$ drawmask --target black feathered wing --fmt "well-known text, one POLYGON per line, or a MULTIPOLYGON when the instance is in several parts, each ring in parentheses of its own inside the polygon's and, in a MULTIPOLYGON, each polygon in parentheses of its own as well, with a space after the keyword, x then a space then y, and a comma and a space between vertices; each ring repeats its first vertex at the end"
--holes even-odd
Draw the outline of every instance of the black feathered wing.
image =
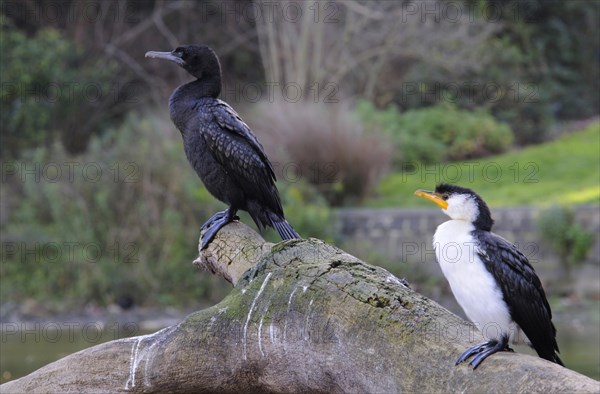
MULTIPOLYGON (((232 169, 251 168, 259 170, 261 176, 267 175, 272 184, 277 179, 271 164, 266 155, 262 146, 250 129, 236 112, 226 103, 216 99, 212 107, 212 112, 215 121, 220 127, 224 137, 223 141, 233 143, 236 148, 240 149, 244 155, 233 156, 232 169), (246 161, 247 157, 251 162, 246 161)), ((226 148, 222 147, 211 151, 215 152, 227 152, 226 148)), ((223 159, 232 159, 228 157, 222 158, 223 159)))
POLYGON ((556 330, 552 322, 552 313, 540 281, 533 268, 525 256, 512 244, 500 236, 487 231, 475 230, 473 234, 480 244, 479 256, 482 260, 486 268, 493 276, 500 287, 513 319, 523 331, 540 357, 559 364, 564 365, 556 353, 559 349, 556 340, 556 330))
POLYGON ((202 134, 209 151, 245 194, 244 206, 237 207, 248 211, 257 225, 261 229, 268 225, 275 227, 283 239, 299 238, 299 236, 285 220, 279 194, 275 185, 276 177, 272 166, 265 153, 263 148, 249 128, 228 104, 220 100, 214 100, 209 106, 212 118, 207 129, 202 134))
POLYGON ((211 134, 207 142, 210 149, 215 158, 242 187, 248 194, 248 198, 257 199, 276 214, 283 215, 283 211, 278 193, 275 184, 276 177, 272 166, 265 153, 263 148, 249 128, 229 105, 217 99, 211 109, 214 120, 212 124, 221 129, 211 134))

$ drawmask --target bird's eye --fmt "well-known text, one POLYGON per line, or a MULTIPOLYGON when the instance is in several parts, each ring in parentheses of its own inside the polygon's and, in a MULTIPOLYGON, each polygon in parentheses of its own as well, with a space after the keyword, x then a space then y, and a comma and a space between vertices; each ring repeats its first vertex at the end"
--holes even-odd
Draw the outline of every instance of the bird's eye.
POLYGON ((443 193, 445 194, 442 194, 441 198, 444 200, 448 200, 449 196, 447 193, 443 193))
POLYGON ((179 48, 176 48, 173 52, 176 56, 181 57, 183 57, 184 53, 184 49, 181 47, 177 47, 179 48))

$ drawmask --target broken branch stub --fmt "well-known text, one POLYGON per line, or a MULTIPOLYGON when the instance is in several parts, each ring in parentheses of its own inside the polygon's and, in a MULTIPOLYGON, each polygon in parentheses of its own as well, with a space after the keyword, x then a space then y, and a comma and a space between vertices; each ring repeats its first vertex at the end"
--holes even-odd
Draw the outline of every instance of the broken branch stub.
POLYGON ((264 241, 262 237, 248 226, 244 225, 237 221, 228 224, 227 238, 223 238, 220 232, 204 251, 200 250, 202 237, 200 238, 198 247, 199 255, 193 262, 194 265, 200 268, 222 277, 229 282, 235 285, 243 274, 251 268, 255 266, 257 262, 261 260, 263 256, 269 253, 273 244, 264 241))

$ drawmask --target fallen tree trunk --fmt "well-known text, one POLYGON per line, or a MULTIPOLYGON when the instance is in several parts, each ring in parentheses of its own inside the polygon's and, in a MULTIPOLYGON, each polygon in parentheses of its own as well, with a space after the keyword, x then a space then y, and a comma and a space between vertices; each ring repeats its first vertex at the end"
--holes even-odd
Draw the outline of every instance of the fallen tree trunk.
POLYGON ((306 391, 329 392, 592 392, 600 391, 600 382, 536 357, 514 353, 499 353, 489 358, 475 371, 465 365, 453 366, 457 356, 471 344, 484 340, 472 326, 432 301, 411 290, 405 284, 383 269, 366 264, 341 250, 315 239, 269 244, 244 224, 234 223, 222 229, 215 240, 196 262, 232 282, 236 287, 219 305, 190 315, 179 324, 148 335, 112 341, 83 350, 48 365, 24 377, 1 386, 1 393, 44 392, 163 392, 234 391, 291 392, 306 391))

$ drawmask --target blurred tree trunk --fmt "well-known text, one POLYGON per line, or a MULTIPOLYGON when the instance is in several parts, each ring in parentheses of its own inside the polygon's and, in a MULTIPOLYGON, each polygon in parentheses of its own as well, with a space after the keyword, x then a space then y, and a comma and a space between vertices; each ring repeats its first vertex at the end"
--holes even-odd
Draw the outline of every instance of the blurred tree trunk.
POLYGON ((300 391, 343 392, 596 392, 600 389, 599 382, 536 357, 513 353, 496 354, 474 371, 465 365, 454 366, 455 358, 473 341, 481 341, 482 337, 468 324, 434 302, 411 290, 405 284, 383 269, 366 264, 345 252, 316 239, 291 241, 274 245, 269 244, 245 225, 236 223, 224 227, 215 240, 196 262, 231 281, 235 286, 231 293, 218 305, 190 315, 179 324, 153 334, 109 342, 76 353, 44 367, 23 378, 1 385, 1 393, 44 392, 174 392, 181 393, 205 391, 250 392, 296 392, 300 391))
POLYGON ((456 7, 440 0, 422 0, 415 2, 383 1, 358 2, 354 0, 303 2, 284 0, 274 2, 267 0, 253 0, 260 17, 256 19, 259 48, 267 82, 275 84, 275 92, 281 92, 283 87, 290 85, 290 91, 283 90, 283 100, 295 101, 297 91, 301 92, 303 99, 308 102, 334 103, 347 96, 358 96, 373 100, 380 95, 406 89, 402 83, 415 80, 409 76, 416 66, 422 72, 423 66, 450 76, 453 81, 471 71, 485 68, 492 57, 484 50, 488 40, 501 26, 470 15, 466 7, 456 7))

